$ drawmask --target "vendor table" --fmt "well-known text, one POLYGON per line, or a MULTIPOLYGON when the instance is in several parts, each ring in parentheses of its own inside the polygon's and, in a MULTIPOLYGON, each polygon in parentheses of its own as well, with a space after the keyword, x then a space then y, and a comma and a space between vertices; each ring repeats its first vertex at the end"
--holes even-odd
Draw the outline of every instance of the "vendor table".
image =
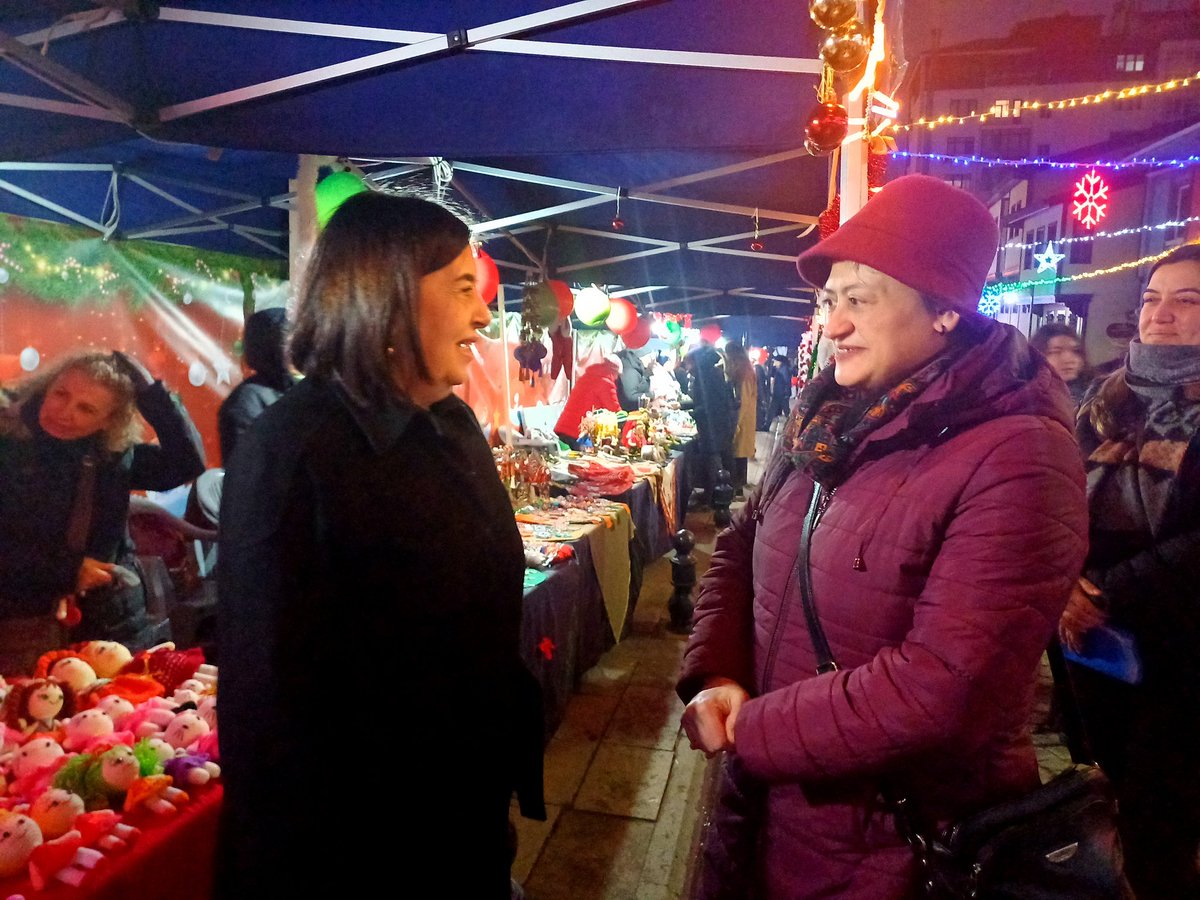
POLYGON ((682 459, 678 454, 663 469, 661 484, 653 484, 649 478, 639 478, 632 488, 610 499, 627 505, 634 538, 619 550, 629 557, 626 585, 608 588, 607 603, 600 573, 618 566, 622 560, 597 560, 596 551, 616 553, 616 541, 598 540, 600 526, 592 526, 591 533, 571 542, 573 557, 548 571, 544 580, 526 588, 521 637, 522 659, 541 684, 544 706, 545 736, 548 741, 561 722, 568 702, 583 675, 626 632, 641 585, 641 567, 668 552, 689 492, 682 459), (619 590, 626 604, 618 614, 615 610, 619 590))

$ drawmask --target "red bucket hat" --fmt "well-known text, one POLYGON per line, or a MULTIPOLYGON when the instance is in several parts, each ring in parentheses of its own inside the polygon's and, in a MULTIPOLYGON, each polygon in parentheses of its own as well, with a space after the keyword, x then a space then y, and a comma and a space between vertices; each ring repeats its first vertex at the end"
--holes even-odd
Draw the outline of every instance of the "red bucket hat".
POLYGON ((989 210, 972 195, 939 179, 914 173, 889 182, 835 232, 797 257, 799 275, 818 289, 824 286, 834 261, 856 261, 890 276, 925 295, 945 301, 960 312, 975 311, 999 245, 999 232, 989 210))

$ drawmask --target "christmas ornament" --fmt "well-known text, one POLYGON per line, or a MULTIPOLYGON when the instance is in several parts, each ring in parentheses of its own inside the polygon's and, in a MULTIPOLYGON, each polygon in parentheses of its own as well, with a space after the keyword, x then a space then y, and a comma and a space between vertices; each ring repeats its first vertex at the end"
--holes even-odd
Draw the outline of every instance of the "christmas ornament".
POLYGON ((638 313, 636 308, 631 302, 624 298, 616 298, 611 300, 609 313, 606 319, 605 323, 612 332, 619 335, 626 335, 634 328, 638 321, 638 313))
POLYGON ((819 55, 828 67, 838 74, 852 72, 865 62, 870 51, 871 40, 869 30, 860 22, 855 22, 829 33, 819 48, 819 55))
POLYGON ((473 252, 475 259, 476 290, 485 303, 490 303, 495 299, 499 284, 499 276, 497 267, 493 259, 482 248, 474 247, 473 252))
POLYGON ((524 300, 522 312, 523 321, 528 325, 537 328, 547 328, 553 326, 559 319, 559 304, 558 299, 553 290, 545 283, 526 285, 524 289, 524 300))
POLYGON ((0 285, 5 284, 9 281, 10 276, 8 270, 0 266, 0 285))
POLYGON ((671 346, 676 346, 682 341, 683 337, 682 328, 678 322, 672 319, 667 319, 664 324, 667 336, 666 339, 671 346))
MULTIPOLYGON (((887 149, 887 141, 883 139, 872 139, 867 161, 868 200, 884 183, 886 176, 888 156, 887 149)), ((840 194, 836 194, 827 209, 818 215, 818 232, 820 239, 825 239, 840 226, 840 194)))
POLYGON ((1107 213, 1109 185, 1092 168, 1075 186, 1072 214, 1079 222, 1089 229, 1093 228, 1107 213))
POLYGON ((604 324, 610 312, 611 304, 608 294, 594 285, 582 289, 576 293, 574 309, 575 314, 583 324, 594 327, 604 324))
POLYGON ((754 227, 754 233, 753 238, 749 246, 751 251, 758 252, 762 250, 764 246, 760 240, 758 211, 756 207, 753 219, 754 227))
POLYGON ((554 293, 558 301, 559 313, 560 319, 564 319, 570 315, 573 310, 574 304, 574 293, 570 287, 566 282, 559 280, 549 280, 546 283, 554 293))
POLYGON ((1042 253, 1036 254, 1033 257, 1037 264, 1036 272, 1040 273, 1046 271, 1057 271, 1058 264, 1065 258, 1065 254, 1055 253, 1054 248, 1052 243, 1048 243, 1045 250, 1042 253))
POLYGON ((809 0, 809 11, 811 20, 821 28, 831 30, 839 28, 849 23, 856 17, 857 7, 855 0, 809 0))
POLYGON ((715 344, 720 338, 722 334, 720 326, 714 323, 709 323, 700 328, 700 337, 703 342, 711 344, 715 344))
POLYGON ((200 387, 204 385, 207 379, 207 368, 201 361, 196 361, 191 364, 187 374, 189 383, 196 387, 200 387))
POLYGON ((751 251, 758 252, 763 250, 764 246, 760 240, 755 239, 751 242, 749 246, 751 251))
POLYGON ((624 229, 626 225, 625 220, 618 215, 613 218, 611 222, 611 226, 613 230, 620 231, 624 229))
POLYGON ((21 369, 27 372, 32 372, 37 368, 40 362, 40 354, 33 346, 28 346, 20 352, 19 357, 21 369))
POLYGON ((648 342, 651 336, 651 322, 649 318, 643 316, 638 319, 632 330, 627 333, 623 336, 623 340, 627 348, 636 350, 644 347, 648 342))
POLYGON ((369 190, 360 177, 349 171, 341 171, 330 174, 317 183, 314 191, 317 217, 319 226, 323 229, 336 210, 350 197, 369 190))
POLYGON ((812 154, 815 147, 818 152, 814 155, 827 155, 841 145, 848 132, 848 113, 845 107, 833 101, 819 103, 809 112, 805 127, 805 148, 812 154))

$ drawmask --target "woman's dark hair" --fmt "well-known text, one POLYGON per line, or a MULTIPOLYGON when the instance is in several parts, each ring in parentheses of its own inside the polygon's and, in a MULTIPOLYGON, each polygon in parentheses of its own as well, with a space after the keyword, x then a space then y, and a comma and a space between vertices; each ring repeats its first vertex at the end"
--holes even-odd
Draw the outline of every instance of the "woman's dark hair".
POLYGON ((282 307, 273 307, 257 311, 247 318, 243 331, 243 351, 247 365, 261 378, 269 382, 278 389, 285 390, 291 383, 285 356, 286 332, 286 310, 282 307))
MULTIPOLYGON (((1045 356, 1051 339, 1059 337, 1069 337, 1080 343, 1078 335, 1074 328, 1061 322, 1048 322, 1040 327, 1029 339, 1029 344, 1045 356)), ((1080 352, 1081 357, 1083 353, 1081 343, 1080 352)))
POLYGON ((728 380, 732 383, 739 384, 747 377, 754 378, 753 368, 746 349, 739 341, 729 341, 724 348, 725 362, 725 373, 728 380))
POLYGON ((1187 262, 1195 262, 1200 263, 1200 242, 1180 245, 1169 252, 1152 265, 1147 277, 1151 277, 1159 268, 1176 263, 1187 262))
POLYGON ((420 345, 416 315, 420 279, 452 262, 469 245, 470 233, 466 223, 443 205, 418 198, 368 192, 351 196, 334 213, 317 242, 299 299, 290 345, 292 363, 306 375, 336 376, 355 403, 374 406, 396 396, 400 384, 429 375, 420 345))

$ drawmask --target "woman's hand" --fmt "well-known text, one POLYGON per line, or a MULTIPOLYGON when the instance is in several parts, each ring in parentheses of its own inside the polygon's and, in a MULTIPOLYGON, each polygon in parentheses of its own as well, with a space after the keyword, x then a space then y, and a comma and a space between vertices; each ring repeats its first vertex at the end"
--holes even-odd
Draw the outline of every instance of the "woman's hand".
POLYGON ((120 351, 112 351, 112 356, 115 363, 131 380, 135 389, 139 393, 148 388, 154 383, 154 379, 150 372, 136 359, 120 351))
POLYGON ((720 751, 731 750, 735 747, 734 728, 741 705, 749 698, 748 692, 733 680, 725 678, 715 678, 686 705, 683 715, 683 725, 693 749, 701 750, 709 757, 720 751))
POLYGON ((1107 613, 1097 607, 1091 598, 1101 596, 1102 591, 1086 578, 1080 577, 1073 587, 1066 607, 1060 619, 1058 632, 1061 642, 1073 652, 1078 653, 1082 650, 1083 638, 1087 631, 1104 624, 1108 618, 1107 613))
POLYGON ((114 564, 102 562, 85 556, 80 567, 77 579, 76 592, 80 594, 92 589, 112 584, 114 564))

